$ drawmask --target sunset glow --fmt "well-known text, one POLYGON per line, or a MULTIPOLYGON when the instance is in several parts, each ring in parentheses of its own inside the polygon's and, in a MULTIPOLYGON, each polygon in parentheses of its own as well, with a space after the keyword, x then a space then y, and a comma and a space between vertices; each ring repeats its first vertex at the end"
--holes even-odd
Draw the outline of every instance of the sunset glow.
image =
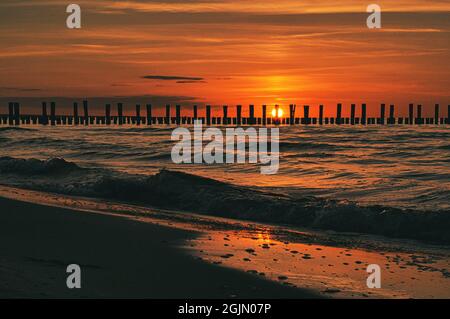
POLYGON ((278 110, 278 112, 276 108, 274 108, 271 113, 273 118, 279 118, 283 117, 284 112, 283 111, 280 107, 278 110))
POLYGON ((82 29, 69 31, 64 25, 65 1, 40 2, 39 6, 24 0, 0 4, 0 36, 2 40, 0 68, 9 75, 0 79, 0 97, 34 97, 38 106, 41 97, 129 97, 159 105, 166 103, 228 105, 269 105, 310 104, 314 113, 317 104, 354 103, 367 103, 369 113, 382 102, 393 103, 402 107, 413 101, 424 105, 445 104, 450 97, 449 60, 450 4, 439 1, 379 1, 383 11, 383 29, 370 31, 366 26, 366 6, 359 1, 348 0, 336 3, 323 0, 304 2, 285 0, 276 2, 231 0, 175 2, 171 1, 94 1, 78 1, 83 11, 82 29))

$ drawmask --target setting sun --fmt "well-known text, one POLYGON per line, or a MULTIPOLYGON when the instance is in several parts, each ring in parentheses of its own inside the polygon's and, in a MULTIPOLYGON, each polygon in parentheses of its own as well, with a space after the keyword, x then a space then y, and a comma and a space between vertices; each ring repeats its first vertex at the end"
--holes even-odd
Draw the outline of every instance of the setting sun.
POLYGON ((274 108, 271 113, 273 118, 274 117, 280 118, 282 117, 284 113, 282 109, 280 108, 274 108))

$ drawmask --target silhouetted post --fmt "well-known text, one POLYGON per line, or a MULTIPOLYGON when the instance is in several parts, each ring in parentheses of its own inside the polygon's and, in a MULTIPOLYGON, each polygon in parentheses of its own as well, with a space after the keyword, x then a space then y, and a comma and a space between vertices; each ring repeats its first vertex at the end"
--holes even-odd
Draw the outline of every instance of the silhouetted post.
POLYGON ((43 125, 47 125, 48 123, 47 108, 47 104, 46 102, 42 102, 42 107, 41 124, 43 125))
POLYGON ((395 124, 395 107, 394 105, 390 105, 389 119, 388 124, 395 124))
POLYGON ((223 125, 228 125, 228 106, 224 105, 223 108, 223 125))
POLYGON ((242 121, 241 120, 242 116, 241 118, 242 112, 242 107, 241 105, 237 105, 237 125, 241 125, 242 121))
POLYGON ((437 125, 439 124, 440 107, 440 105, 439 104, 435 104, 435 111, 434 124, 437 125))
POLYGON ((323 125, 323 119, 324 111, 324 107, 325 106, 321 105, 319 107, 319 125, 323 125))
POLYGON ((179 125, 181 124, 181 105, 176 105, 176 124, 179 125))
POLYGON ((289 119, 289 123, 290 125, 294 125, 295 115, 296 105, 292 104, 290 106, 289 119))
POLYGON ((302 124, 310 124, 309 113, 309 107, 308 105, 304 105, 304 123, 302 124))
POLYGON ((254 112, 254 105, 250 105, 249 108, 249 121, 250 123, 248 124, 252 125, 256 124, 254 112))
POLYGON ((272 123, 278 125, 282 123, 280 123, 279 110, 279 105, 275 105, 275 120, 274 118, 272 122, 274 122, 272 123))
POLYGON ((168 104, 166 105, 165 120, 164 119, 165 123, 166 124, 168 125, 171 124, 171 117, 170 110, 171 106, 168 104))
POLYGON ((14 107, 14 111, 15 125, 20 125, 21 120, 20 111, 20 104, 16 102, 12 104, 15 106, 14 107))
POLYGON ((367 117, 366 104, 362 104, 362 110, 361 123, 362 125, 366 125, 367 123, 367 117))
POLYGON ((340 103, 338 104, 337 105, 337 111, 336 120, 336 124, 340 125, 341 124, 342 114, 342 104, 340 103))
POLYGON ((211 125, 211 107, 210 105, 206 105, 206 123, 208 126, 211 125))
POLYGON ((56 106, 55 102, 51 102, 51 110, 50 121, 52 126, 56 125, 55 124, 56 118, 56 106))
POLYGON ((193 117, 194 121, 198 119, 198 107, 197 105, 193 105, 193 117))
POLYGON ((262 105, 262 124, 265 125, 267 124, 267 107, 266 105, 262 105))
POLYGON ((419 104, 417 107, 417 116, 416 123, 419 124, 423 124, 422 113, 422 105, 419 104))
POLYGON ((84 119, 84 123, 85 125, 89 125, 90 118, 89 120, 88 102, 85 99, 83 102, 84 119))
POLYGON ((79 124, 78 106, 78 105, 77 101, 76 103, 75 101, 73 104, 73 112, 74 124, 77 125, 79 124))
POLYGON ((413 104, 409 104, 409 123, 411 126, 414 122, 414 106, 413 104))
POLYGON ((138 104, 136 106, 136 124, 139 125, 140 125, 141 121, 141 117, 140 112, 141 106, 142 105, 138 104))
POLYGON ((8 123, 9 125, 13 125, 14 123, 14 104, 13 102, 9 102, 8 106, 9 108, 8 123))
MULTIPOLYGON (((386 108, 385 104, 381 104, 380 111, 380 123, 378 124, 384 125, 385 123, 385 108, 386 108)), ((393 118, 391 117, 390 117, 391 119, 393 118)))
POLYGON ((447 120, 447 124, 450 124, 450 105, 448 105, 448 111, 447 120))
POLYGON ((151 125, 153 124, 152 117, 152 106, 151 104, 147 104, 146 106, 147 116, 147 125, 151 125))
POLYGON ((122 103, 118 103, 117 105, 118 109, 118 124, 121 125, 123 124, 123 105, 122 103))
POLYGON ((111 123, 111 104, 106 104, 105 107, 105 123, 106 125, 110 125, 111 123))
POLYGON ((355 104, 351 104, 351 125, 355 125, 355 118, 356 110, 356 106, 355 104))

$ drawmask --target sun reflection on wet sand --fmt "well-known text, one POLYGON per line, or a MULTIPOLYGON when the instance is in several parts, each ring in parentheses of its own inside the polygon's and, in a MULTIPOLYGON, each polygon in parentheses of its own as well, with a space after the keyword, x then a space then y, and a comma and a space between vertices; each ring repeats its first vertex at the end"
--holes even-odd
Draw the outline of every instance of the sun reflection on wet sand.
POLYGON ((448 287, 449 283, 448 273, 443 273, 439 271, 450 266, 450 259, 438 260, 429 256, 390 252, 384 252, 380 253, 342 247, 336 247, 275 240, 271 236, 267 231, 254 233, 240 230, 208 233, 192 241, 189 246, 192 253, 206 261, 215 264, 242 270, 255 275, 280 282, 285 285, 312 289, 336 298, 416 298, 449 297, 448 287), (369 289, 365 283, 369 274, 366 271, 368 264, 379 264, 382 270, 382 289, 369 289))
POLYGON ((120 216, 138 221, 191 231, 198 235, 193 240, 191 235, 180 247, 194 257, 217 266, 234 268, 265 279, 279 282, 284 285, 310 289, 335 298, 450 298, 450 252, 447 248, 421 244, 417 242, 394 240, 358 234, 311 231, 223 218, 163 210, 103 200, 47 193, 0 186, 0 196, 20 200, 46 205, 76 209, 75 213, 82 211, 120 216), (369 264, 379 264, 382 270, 382 289, 369 289, 366 285, 367 274, 366 269, 369 264))

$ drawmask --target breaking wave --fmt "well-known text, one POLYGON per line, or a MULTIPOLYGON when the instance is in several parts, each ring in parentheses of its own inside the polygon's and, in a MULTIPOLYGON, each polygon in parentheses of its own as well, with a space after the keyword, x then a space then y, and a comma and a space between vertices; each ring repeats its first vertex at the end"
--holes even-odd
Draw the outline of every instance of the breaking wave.
POLYGON ((239 186, 195 175, 163 169, 154 175, 148 176, 127 174, 105 169, 83 168, 74 163, 58 158, 43 161, 36 159, 21 159, 9 157, 0 157, 0 172, 2 183, 13 186, 49 192, 114 200, 167 209, 205 214, 223 217, 340 231, 382 235, 394 237, 415 239, 450 244, 450 211, 424 211, 386 207, 378 205, 362 206, 352 202, 324 199, 312 196, 296 195, 286 195, 274 189, 269 190, 260 188, 239 186))

